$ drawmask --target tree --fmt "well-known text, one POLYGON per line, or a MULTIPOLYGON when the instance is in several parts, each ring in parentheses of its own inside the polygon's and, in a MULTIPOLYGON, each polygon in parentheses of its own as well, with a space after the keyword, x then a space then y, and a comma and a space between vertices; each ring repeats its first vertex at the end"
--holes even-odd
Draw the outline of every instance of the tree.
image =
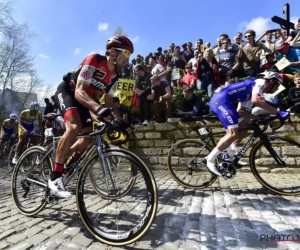
MULTIPOLYGON (((3 90, 8 87, 13 90, 16 88, 14 85, 16 77, 22 77, 31 76, 34 71, 34 57, 31 56, 29 52, 31 48, 30 44, 34 36, 35 35, 31 32, 26 24, 20 25, 14 22, 7 27, 0 45, 0 86, 3 90)), ((2 106, 4 99, 4 91, 2 93, 1 104, 2 106)))
POLYGON ((127 37, 127 33, 125 32, 124 31, 122 26, 120 25, 118 25, 115 30, 114 35, 122 35, 127 37))
POLYGON ((3 27, 5 27, 7 21, 11 21, 12 20, 12 16, 11 15, 12 9, 11 2, 5 2, 7 3, 1 2, 0 3, 0 33, 4 32, 3 31, 3 27))

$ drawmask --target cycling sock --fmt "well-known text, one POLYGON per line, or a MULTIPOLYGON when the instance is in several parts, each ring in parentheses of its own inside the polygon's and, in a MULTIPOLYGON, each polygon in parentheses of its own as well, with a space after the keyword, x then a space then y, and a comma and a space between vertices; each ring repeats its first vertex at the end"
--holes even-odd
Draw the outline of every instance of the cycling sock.
POLYGON ((235 153, 236 152, 232 149, 231 145, 232 146, 231 144, 227 149, 226 151, 227 151, 228 156, 231 162, 233 160, 235 153))
POLYGON ((64 168, 64 164, 55 163, 54 170, 51 175, 51 181, 53 181, 61 177, 62 177, 63 170, 64 168))
POLYGON ((221 151, 216 148, 215 147, 207 157, 207 161, 214 162, 216 158, 221 152, 221 151))
POLYGON ((234 154, 235 155, 238 153, 239 149, 236 145, 232 144, 231 143, 230 147, 234 154))

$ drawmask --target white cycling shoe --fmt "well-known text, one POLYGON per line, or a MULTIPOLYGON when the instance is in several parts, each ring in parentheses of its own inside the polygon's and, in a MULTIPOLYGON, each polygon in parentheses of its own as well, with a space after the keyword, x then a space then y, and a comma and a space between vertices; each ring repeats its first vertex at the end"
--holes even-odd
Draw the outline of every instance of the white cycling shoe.
POLYGON ((48 186, 50 190, 50 194, 63 199, 69 199, 73 198, 73 196, 70 192, 66 191, 62 180, 62 177, 60 177, 53 181, 52 182, 49 178, 48 182, 48 186))

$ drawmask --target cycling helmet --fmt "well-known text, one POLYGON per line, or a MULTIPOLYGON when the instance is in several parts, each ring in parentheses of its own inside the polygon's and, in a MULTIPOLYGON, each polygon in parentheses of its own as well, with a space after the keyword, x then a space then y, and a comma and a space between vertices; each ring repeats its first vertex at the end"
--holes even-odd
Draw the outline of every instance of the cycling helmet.
POLYGON ((272 71, 266 71, 264 72, 263 72, 258 75, 259 77, 264 79, 267 80, 271 80, 271 79, 275 80, 281 84, 283 83, 283 80, 281 76, 279 76, 281 75, 277 73, 272 71))
POLYGON ((16 114, 10 114, 9 117, 10 120, 17 120, 18 118, 16 114))
POLYGON ((112 48, 113 47, 117 49, 122 49, 127 50, 132 54, 134 52, 134 48, 132 43, 127 37, 119 35, 116 35, 108 39, 106 46, 106 48, 107 50, 112 48))
POLYGON ((33 110, 38 111, 40 107, 40 105, 36 102, 32 102, 30 105, 30 110, 33 110))

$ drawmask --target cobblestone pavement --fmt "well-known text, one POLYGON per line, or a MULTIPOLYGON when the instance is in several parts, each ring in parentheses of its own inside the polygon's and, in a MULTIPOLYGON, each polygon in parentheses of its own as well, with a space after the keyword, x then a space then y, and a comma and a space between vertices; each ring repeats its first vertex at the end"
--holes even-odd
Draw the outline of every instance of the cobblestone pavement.
MULTIPOLYGON (((219 179, 213 186, 201 191, 188 190, 181 187, 170 177, 167 171, 154 171, 159 191, 159 203, 157 216, 151 228, 141 240, 133 245, 121 248, 113 247, 112 249, 240 249, 300 249, 300 241, 291 241, 271 242, 271 240, 298 240, 297 236, 300 232, 300 197, 284 197, 272 194, 261 187, 250 173, 239 173, 234 180, 219 179)), ((84 227, 78 216, 76 205, 74 200, 65 201, 53 206, 48 206, 36 216, 32 218, 26 217, 19 213, 15 207, 11 198, 10 183, 10 176, 2 168, 0 176, 1 180, 0 209, 0 249, 91 249, 106 249, 106 246, 94 240, 84 227)))

